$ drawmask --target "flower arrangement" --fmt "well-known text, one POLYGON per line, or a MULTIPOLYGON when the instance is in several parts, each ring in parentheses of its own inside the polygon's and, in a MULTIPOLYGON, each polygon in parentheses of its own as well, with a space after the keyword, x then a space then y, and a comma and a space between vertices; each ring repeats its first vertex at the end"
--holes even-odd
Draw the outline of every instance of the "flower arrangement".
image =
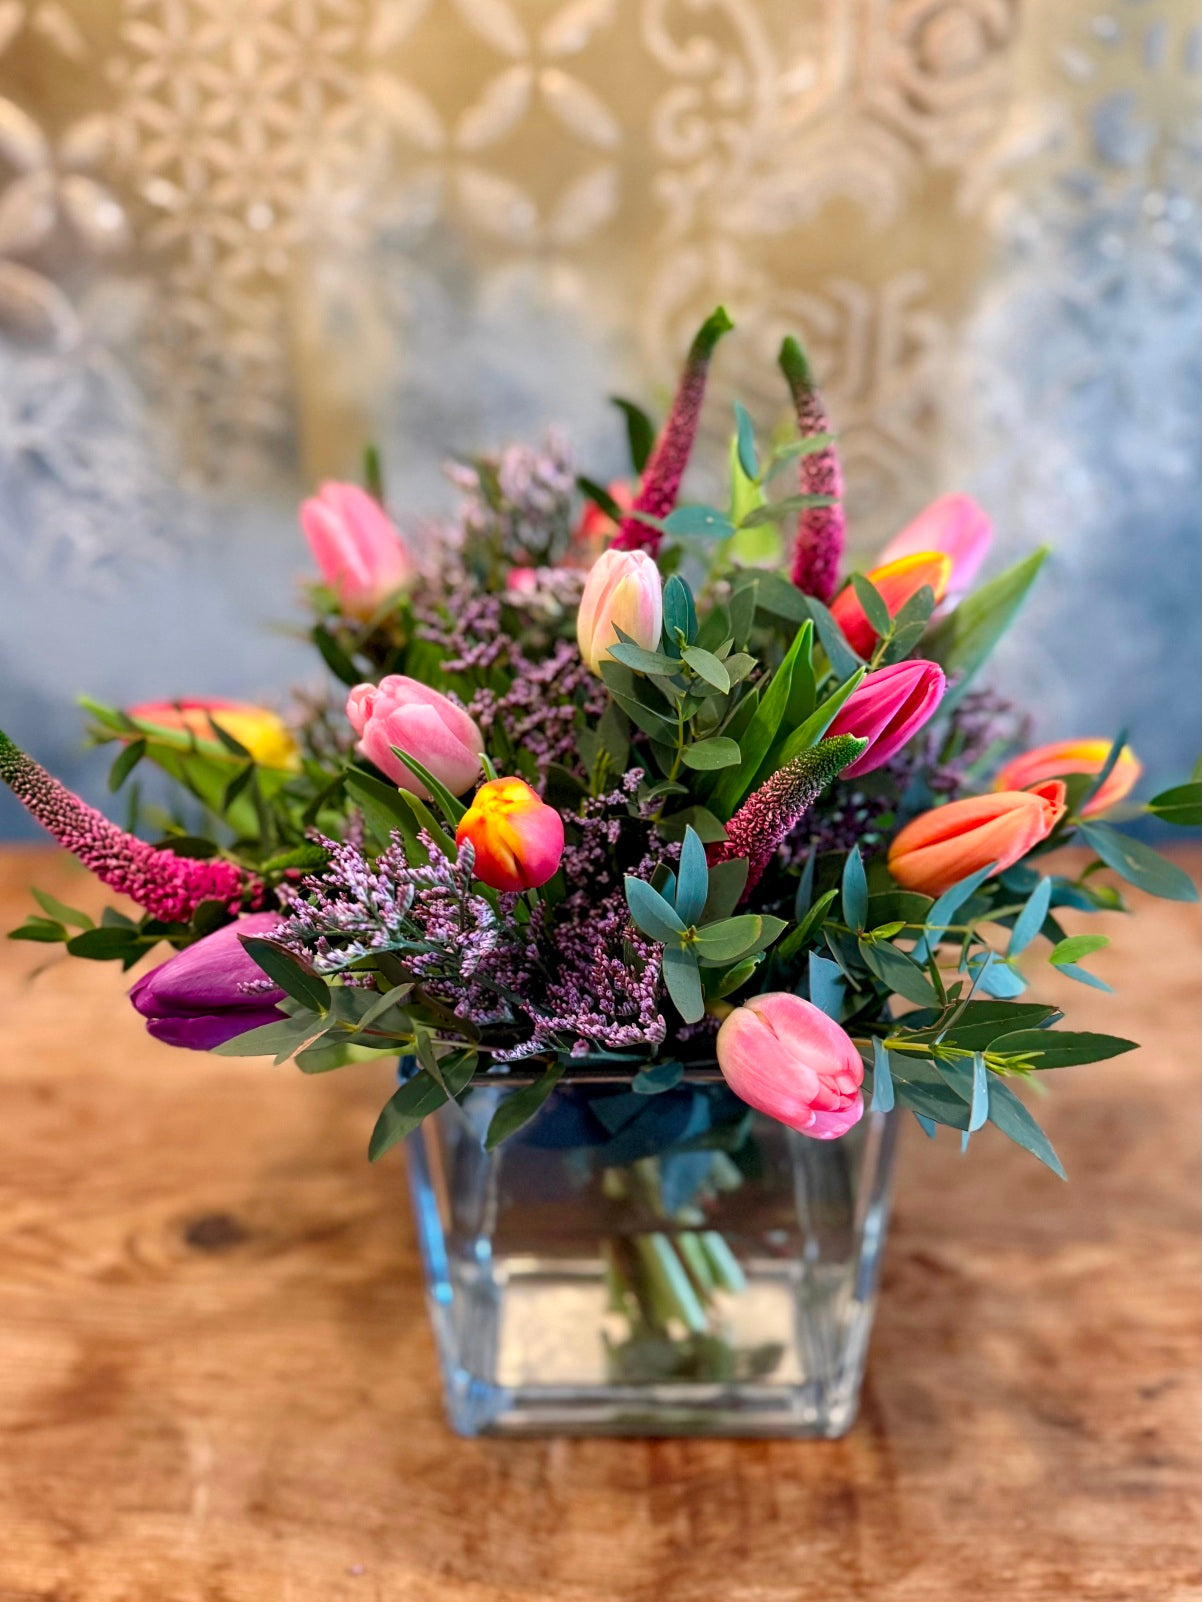
MULTIPOLYGON (((1060 974, 1105 989, 1084 963, 1106 937, 1064 934, 1058 910, 1121 911, 1122 896, 1099 869, 1165 897, 1193 897, 1190 878, 1114 822, 1141 771, 1123 736, 1021 750, 1022 718, 979 685, 980 670, 1038 574, 1044 551, 978 586, 991 525, 967 497, 947 496, 914 520, 867 573, 845 573, 842 480, 835 440, 800 346, 786 339, 779 359, 797 430, 766 448, 737 406, 725 508, 679 502, 715 347, 732 325, 720 309, 699 330, 663 428, 625 401, 633 477, 606 488, 576 473, 560 437, 453 467, 463 503, 456 518, 420 551, 388 516, 378 460, 369 452, 365 486, 328 484, 300 512, 321 580, 308 588, 312 641, 346 698, 307 697, 290 720, 245 704, 188 699, 116 709, 85 700, 95 739, 115 746, 110 788, 129 787, 128 828, 107 820, 0 735, 0 774, 39 823, 142 915, 108 909, 99 923, 49 897, 14 935, 129 968, 164 944, 173 954, 136 982, 130 997, 153 1035, 179 1046, 287 1060, 315 1073, 388 1052, 408 1064, 369 1141, 377 1158, 440 1106, 504 1085, 484 1138, 490 1148, 525 1125, 557 1089, 601 1072, 652 1103, 714 1062, 733 1096, 702 1095, 704 1119, 733 1127, 747 1105, 819 1141, 840 1138, 871 1108, 908 1108, 930 1135, 942 1123, 969 1137, 989 1122, 1059 1172, 1057 1156, 1015 1088, 1048 1070, 1122 1054, 1131 1041, 1061 1028, 1059 1012, 1028 998, 1018 959, 1038 942, 1060 974), (140 800, 133 775, 147 763, 165 773, 176 798, 169 810, 140 800), (1075 878, 1044 870, 1046 854, 1074 838, 1095 858, 1075 878), (785 472, 800 476, 796 493, 776 493, 785 472)), ((1199 821, 1198 777, 1158 795, 1141 810, 1176 824, 1199 821)))

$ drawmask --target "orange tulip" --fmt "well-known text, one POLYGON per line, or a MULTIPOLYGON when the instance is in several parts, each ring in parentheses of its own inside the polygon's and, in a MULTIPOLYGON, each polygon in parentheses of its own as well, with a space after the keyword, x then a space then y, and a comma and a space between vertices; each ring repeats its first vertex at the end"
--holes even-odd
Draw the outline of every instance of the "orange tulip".
POLYGON ((299 755, 296 743, 283 720, 275 712, 251 704, 217 698, 190 698, 172 702, 146 702, 127 708, 127 714, 135 720, 175 733, 186 732, 210 746, 219 745, 211 727, 214 723, 242 745, 256 762, 265 767, 290 770, 299 769, 299 755))
MULTIPOLYGON (((922 586, 931 587, 937 603, 943 598, 951 577, 953 566, 952 558, 944 552, 931 551, 912 554, 873 569, 865 575, 878 591, 892 619, 922 586)), ((832 602, 831 612, 854 651, 866 658, 871 654, 877 637, 876 631, 866 616, 854 587, 849 583, 832 602)))
POLYGON ((993 863, 995 872, 1003 872, 1049 835, 1065 813, 1066 789, 1062 781, 1053 780, 1028 790, 1012 790, 954 801, 921 814, 902 829, 889 848, 888 865, 893 878, 904 888, 935 897, 973 873, 993 863))
POLYGON ((469 840, 475 849, 474 875, 485 884, 502 891, 517 892, 542 885, 556 872, 564 850, 564 824, 558 812, 542 801, 535 791, 519 777, 505 777, 483 783, 457 828, 456 841, 460 846, 469 840))
MULTIPOLYGON (((1001 769, 994 781, 994 790, 1025 790, 1046 780, 1071 774, 1098 774, 1103 767, 1111 749, 1111 742, 1103 739, 1087 739, 1048 744, 1033 749, 1014 758, 1001 769)), ((1106 780, 1079 814, 1084 819, 1102 814, 1129 794, 1142 773, 1142 765, 1128 747, 1124 747, 1106 780)))

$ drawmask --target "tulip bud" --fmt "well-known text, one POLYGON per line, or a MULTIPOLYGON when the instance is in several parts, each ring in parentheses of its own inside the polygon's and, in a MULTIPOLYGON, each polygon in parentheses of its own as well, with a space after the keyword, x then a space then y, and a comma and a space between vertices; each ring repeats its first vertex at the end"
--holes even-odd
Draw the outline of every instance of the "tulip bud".
POLYGON ((813 1004, 785 991, 757 995, 728 1015, 717 1034, 716 1049, 720 1069, 731 1090, 751 1107, 812 1138, 827 1140, 842 1136, 861 1118, 864 1108, 862 1093, 863 1063, 848 1033, 813 1004))
MULTIPOLYGON (((1043 745, 1014 758, 1003 767, 994 780, 994 790, 1024 790, 1050 779, 1071 774, 1098 774, 1105 764, 1112 744, 1105 740, 1080 740, 1043 745)), ((1129 747, 1124 747, 1106 780, 1080 812, 1080 816, 1086 819, 1103 814, 1129 794, 1142 774, 1142 766, 1129 747)))
POLYGON ((485 884, 504 892, 518 892, 543 885, 557 870, 564 850, 564 825, 559 813, 541 800, 535 791, 519 777, 505 777, 483 783, 459 824, 456 835, 458 846, 470 841, 475 851, 474 875, 485 884))
POLYGON ((1032 790, 1000 792, 953 801, 921 814, 902 829, 889 848, 888 865, 893 878, 906 889, 936 897, 966 877, 992 863, 995 873, 1005 871, 1050 834, 1067 810, 1065 784, 1053 780, 1032 790))
POLYGON ((610 647, 618 642, 617 628, 647 650, 658 650, 662 629, 662 588, 659 572, 653 559, 645 551, 609 549, 598 559, 587 577, 578 610, 577 636, 582 658, 592 673, 599 675, 601 662, 610 655, 610 647))
POLYGON ((318 495, 303 502, 299 519, 323 578, 347 616, 368 619, 384 602, 411 582, 415 572, 415 562, 394 525, 375 498, 354 484, 329 482, 322 485, 318 495))
POLYGON ((358 749, 396 784, 423 799, 430 799, 428 790, 391 749, 396 746, 412 756, 456 796, 472 787, 480 773, 484 741, 479 729, 467 712, 442 694, 404 675, 387 675, 378 686, 365 683, 351 689, 347 703, 347 716, 359 738, 358 749))
POLYGON ((885 566, 903 558, 930 552, 944 553, 952 560, 952 570, 945 598, 947 602, 956 602, 967 593, 988 553, 992 539, 992 523, 987 513, 966 494, 949 494, 934 501, 885 546, 877 565, 885 566))
POLYGON ((146 1018, 148 1033, 167 1044, 198 1050, 209 1050, 251 1029, 284 1018, 274 1004, 284 999, 284 991, 270 982, 241 944, 240 935, 267 935, 281 923, 279 913, 269 912, 246 915, 195 942, 140 978, 129 993, 135 1009, 146 1018))
POLYGON ((169 731, 189 733, 197 739, 216 743, 212 725, 216 724, 246 749, 255 762, 265 767, 292 770, 299 768, 299 752, 295 741, 283 719, 270 710, 242 702, 213 698, 192 698, 171 702, 144 702, 126 709, 129 718, 169 731))
POLYGON ((882 766, 923 727, 935 712, 947 686, 944 674, 935 663, 919 660, 909 660, 878 669, 864 679, 836 715, 827 732, 828 738, 847 733, 869 741, 868 750, 841 773, 844 780, 868 773, 882 766))
MULTIPOLYGON (((920 588, 930 586, 937 602, 944 597, 952 571, 952 559, 944 553, 924 551, 870 570, 866 576, 879 593, 892 619, 920 588)), ((848 584, 833 601, 831 612, 853 650, 863 657, 870 656, 877 638, 876 631, 867 618, 853 585, 848 584)))

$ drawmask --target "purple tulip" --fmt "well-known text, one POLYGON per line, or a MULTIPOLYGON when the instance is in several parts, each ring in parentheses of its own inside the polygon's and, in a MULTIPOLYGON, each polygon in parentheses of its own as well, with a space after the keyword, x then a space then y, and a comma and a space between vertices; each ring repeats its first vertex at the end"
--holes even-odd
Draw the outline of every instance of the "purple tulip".
POLYGON ((869 741, 868 749, 842 772, 842 779, 857 778, 882 766, 927 723, 937 709, 946 688, 945 673, 934 663, 921 660, 908 660, 872 671, 846 701, 827 730, 828 737, 849 733, 869 741))
POLYGON ((192 944, 139 979, 129 993, 135 1009, 146 1018, 148 1033, 167 1044, 198 1050, 209 1050, 253 1028, 282 1019, 274 1004, 286 993, 272 984, 240 943, 239 935, 267 935, 281 923, 278 912, 248 914, 192 944))

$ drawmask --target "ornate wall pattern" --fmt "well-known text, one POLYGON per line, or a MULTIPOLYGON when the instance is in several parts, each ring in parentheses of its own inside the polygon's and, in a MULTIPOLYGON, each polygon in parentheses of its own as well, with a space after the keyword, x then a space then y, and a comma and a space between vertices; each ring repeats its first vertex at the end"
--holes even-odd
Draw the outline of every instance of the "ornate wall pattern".
MULTIPOLYGON (((1196 449, 1197 213, 1202 175, 1202 24, 1191 0, 0 0, 0 575, 22 618, 67 611, 120 693, 132 693, 95 608, 145 614, 178 656, 172 688, 249 688, 274 671, 274 642, 236 648, 215 666, 204 636, 168 623, 183 603, 230 632, 252 582, 285 600, 294 549, 289 503, 320 474, 350 469, 365 436, 379 438, 416 505, 439 495, 430 457, 564 414, 597 465, 618 461, 616 434, 597 399, 609 389, 660 394, 691 327, 722 298, 742 328, 716 371, 715 433, 736 389, 769 425, 781 410, 770 361, 783 330, 800 330, 812 350, 842 432, 857 536, 869 545, 944 487, 978 489, 1015 549, 1055 531, 1064 547, 1049 606, 1083 575, 1113 613, 1107 552, 1131 518, 1153 518, 1170 565, 1190 561, 1196 449)), ((31 683, 53 705, 75 686, 41 630, 19 622, 0 642, 8 698, 31 683)), ((1182 737, 1160 721, 1166 756, 1182 737)))

